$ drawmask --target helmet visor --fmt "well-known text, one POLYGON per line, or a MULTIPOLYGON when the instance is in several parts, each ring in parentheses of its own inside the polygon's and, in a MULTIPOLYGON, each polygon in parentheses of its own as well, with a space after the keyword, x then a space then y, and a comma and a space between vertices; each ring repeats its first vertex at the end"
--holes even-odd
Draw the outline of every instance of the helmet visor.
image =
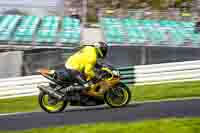
POLYGON ((103 47, 99 49, 101 57, 104 58, 106 57, 107 52, 107 48, 103 47))

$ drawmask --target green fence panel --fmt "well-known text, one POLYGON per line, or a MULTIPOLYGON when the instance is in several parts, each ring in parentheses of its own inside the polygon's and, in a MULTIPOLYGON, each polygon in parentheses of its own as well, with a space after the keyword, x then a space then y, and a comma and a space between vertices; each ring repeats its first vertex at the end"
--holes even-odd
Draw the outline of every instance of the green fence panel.
POLYGON ((133 80, 121 80, 122 83, 127 84, 134 84, 136 82, 133 80))

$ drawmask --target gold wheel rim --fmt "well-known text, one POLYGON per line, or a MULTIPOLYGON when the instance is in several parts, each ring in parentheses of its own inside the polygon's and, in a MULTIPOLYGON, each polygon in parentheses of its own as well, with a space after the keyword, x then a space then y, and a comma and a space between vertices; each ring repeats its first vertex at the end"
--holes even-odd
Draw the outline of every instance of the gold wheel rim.
POLYGON ((128 94, 127 90, 123 89, 120 90, 123 92, 123 100, 120 100, 121 103, 120 104, 118 103, 114 103, 111 97, 109 97, 108 93, 106 96, 109 103, 113 106, 118 107, 123 105, 127 102, 129 97, 129 92, 128 94))
POLYGON ((59 102, 54 105, 50 105, 48 102, 48 97, 50 97, 46 94, 45 94, 42 99, 42 103, 44 106, 46 108, 50 111, 57 111, 58 110, 63 106, 64 102, 64 101, 59 102))

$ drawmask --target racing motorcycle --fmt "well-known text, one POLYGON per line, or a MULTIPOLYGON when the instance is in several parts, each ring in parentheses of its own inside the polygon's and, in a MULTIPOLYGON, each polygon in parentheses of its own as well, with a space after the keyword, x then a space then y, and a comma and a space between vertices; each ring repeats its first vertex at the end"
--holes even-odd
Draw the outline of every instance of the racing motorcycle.
POLYGON ((100 63, 102 64, 97 64, 95 67, 95 71, 101 78, 101 80, 96 82, 90 88, 84 89, 73 89, 73 91, 69 91, 71 87, 75 88, 79 88, 80 86, 77 82, 74 83, 70 81, 59 78, 58 73, 56 73, 52 74, 52 70, 45 68, 39 69, 38 71, 39 73, 50 81, 47 85, 39 85, 37 86, 40 91, 38 98, 39 104, 41 108, 45 111, 49 113, 56 113, 61 112, 65 109, 67 105, 74 106, 94 106, 106 104, 110 106, 108 107, 114 108, 126 106, 130 101, 131 97, 131 92, 128 86, 121 82, 120 81, 120 72, 115 68, 112 65, 104 63, 100 63))

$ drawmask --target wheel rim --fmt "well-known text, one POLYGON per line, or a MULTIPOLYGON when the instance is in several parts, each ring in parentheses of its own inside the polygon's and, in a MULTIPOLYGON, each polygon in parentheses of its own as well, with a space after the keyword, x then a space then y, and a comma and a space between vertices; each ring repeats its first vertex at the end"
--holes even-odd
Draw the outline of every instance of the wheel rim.
POLYGON ((60 109, 60 107, 61 109, 64 103, 64 101, 56 102, 56 104, 53 104, 53 105, 49 103, 49 97, 46 93, 42 98, 42 102, 45 108, 49 110, 50 111, 56 111, 60 109))
POLYGON ((117 106, 115 107, 119 106, 123 106, 127 102, 129 98, 129 94, 126 89, 124 89, 120 87, 113 89, 110 94, 109 92, 106 96, 107 100, 112 106, 117 106), (117 90, 118 96, 115 96, 117 95, 113 93, 116 93, 117 90))

